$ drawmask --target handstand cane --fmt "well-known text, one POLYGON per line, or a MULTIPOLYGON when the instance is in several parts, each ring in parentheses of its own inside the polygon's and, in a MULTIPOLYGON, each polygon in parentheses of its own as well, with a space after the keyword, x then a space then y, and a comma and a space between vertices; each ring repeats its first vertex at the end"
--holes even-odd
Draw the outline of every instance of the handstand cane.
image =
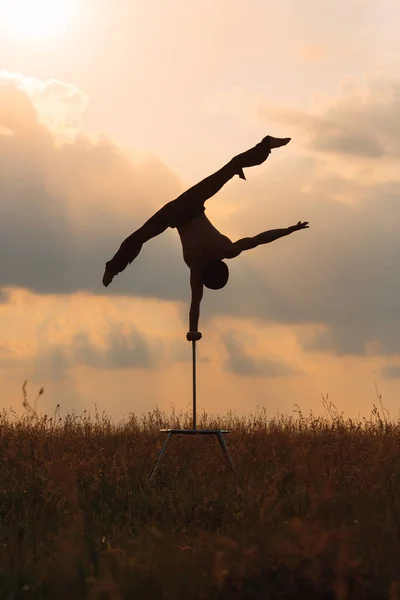
POLYGON ((172 435, 182 434, 187 435, 213 435, 217 436, 218 440, 236 478, 237 474, 231 455, 229 453, 225 439, 223 434, 229 433, 229 430, 221 430, 213 429, 209 430, 197 429, 196 414, 196 342, 194 339, 192 342, 193 380, 193 427, 191 430, 177 429, 163 429, 159 431, 166 433, 167 435, 162 447, 159 452, 150 476, 150 482, 152 482, 154 476, 158 465, 166 449, 168 442, 172 435))

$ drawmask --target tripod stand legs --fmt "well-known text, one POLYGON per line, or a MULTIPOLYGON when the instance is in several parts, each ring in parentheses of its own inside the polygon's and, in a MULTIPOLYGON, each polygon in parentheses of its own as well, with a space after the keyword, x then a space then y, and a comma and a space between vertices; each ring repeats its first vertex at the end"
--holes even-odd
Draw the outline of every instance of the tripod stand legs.
POLYGON ((223 433, 229 433, 229 430, 164 430, 167 434, 164 442, 159 452, 153 468, 150 475, 149 481, 151 484, 161 459, 165 452, 168 442, 172 435, 213 435, 217 436, 223 452, 236 479, 237 479, 237 472, 235 468, 233 460, 229 452, 223 433))
POLYGON ((152 470, 149 481, 151 483, 157 468, 158 464, 162 457, 166 449, 167 444, 173 432, 169 431, 161 448, 159 452, 152 470))
POLYGON ((221 431, 217 433, 218 440, 227 459, 230 465, 236 479, 237 479, 237 472, 232 458, 228 450, 228 448, 224 437, 221 431))
POLYGON ((194 435, 216 435, 220 444, 224 454, 227 459, 237 481, 237 473, 231 456, 229 453, 223 433, 229 433, 229 430, 224 430, 214 429, 210 430, 198 429, 196 427, 196 342, 194 339, 192 343, 193 379, 193 429, 189 430, 177 429, 164 429, 160 431, 167 433, 166 438, 160 451, 159 452, 149 479, 151 484, 152 481, 159 463, 166 449, 167 444, 171 436, 175 434, 194 435))

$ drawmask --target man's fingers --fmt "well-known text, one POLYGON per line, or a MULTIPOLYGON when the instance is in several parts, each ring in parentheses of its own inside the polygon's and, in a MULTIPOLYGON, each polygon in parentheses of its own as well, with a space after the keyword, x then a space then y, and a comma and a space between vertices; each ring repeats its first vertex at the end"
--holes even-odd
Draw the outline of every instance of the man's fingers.
POLYGON ((309 228, 309 222, 303 222, 299 221, 294 227, 297 229, 295 230, 300 230, 305 228, 309 228))

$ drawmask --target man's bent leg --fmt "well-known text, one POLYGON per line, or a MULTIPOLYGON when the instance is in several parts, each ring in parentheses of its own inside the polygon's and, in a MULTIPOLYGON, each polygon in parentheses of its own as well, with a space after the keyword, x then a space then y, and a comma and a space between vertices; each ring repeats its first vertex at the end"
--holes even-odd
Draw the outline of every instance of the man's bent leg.
POLYGON ((170 202, 158 211, 140 228, 123 241, 119 249, 112 259, 106 263, 106 267, 103 279, 103 284, 107 287, 111 282, 115 275, 123 271, 138 255, 144 243, 150 239, 164 232, 170 225, 169 219, 171 211, 170 206, 170 202))

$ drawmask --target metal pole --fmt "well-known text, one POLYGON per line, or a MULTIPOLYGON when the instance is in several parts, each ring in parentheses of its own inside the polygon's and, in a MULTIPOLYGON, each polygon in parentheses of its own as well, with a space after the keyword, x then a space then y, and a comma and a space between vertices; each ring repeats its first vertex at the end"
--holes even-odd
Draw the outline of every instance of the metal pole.
POLYGON ((153 469, 150 476, 150 483, 152 482, 157 468, 166 450, 167 444, 171 436, 175 434, 198 435, 216 435, 223 451, 223 452, 228 460, 237 481, 238 481, 237 473, 231 456, 229 453, 226 442, 223 435, 225 433, 229 433, 229 430, 210 430, 197 429, 196 414, 196 341, 192 339, 192 352, 193 368, 192 372, 193 376, 193 426, 192 430, 172 429, 162 429, 161 432, 166 432, 167 436, 155 462, 153 469))
POLYGON ((196 421, 196 342, 194 339, 192 342, 192 346, 193 368, 193 430, 197 430, 196 421))

